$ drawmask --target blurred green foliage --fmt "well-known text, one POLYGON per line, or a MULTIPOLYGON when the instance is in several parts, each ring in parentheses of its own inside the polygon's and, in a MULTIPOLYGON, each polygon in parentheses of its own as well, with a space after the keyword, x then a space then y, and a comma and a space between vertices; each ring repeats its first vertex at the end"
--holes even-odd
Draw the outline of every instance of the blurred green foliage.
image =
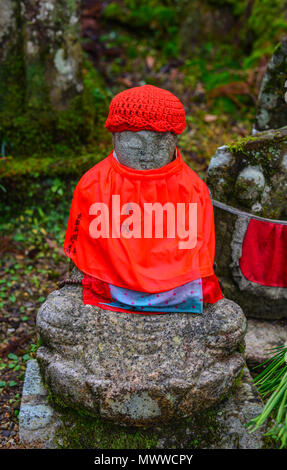
MULTIPOLYGON (((110 149, 111 137, 104 127, 110 100, 115 93, 135 84, 148 83, 170 89, 182 99, 189 114, 192 108, 193 125, 200 130, 202 118, 203 109, 221 117, 224 113, 235 120, 252 119, 255 112, 254 103, 248 94, 236 96, 237 102, 227 95, 210 97, 219 87, 238 82, 245 82, 250 71, 257 66, 262 57, 270 57, 275 45, 287 28, 286 0, 192 0, 148 0, 144 2, 137 0, 119 0, 106 3, 102 13, 102 34, 98 39, 104 47, 99 71, 87 59, 84 64, 84 90, 81 96, 75 98, 68 110, 55 113, 44 106, 41 112, 34 113, 32 109, 24 111, 20 106, 17 114, 17 102, 23 98, 23 88, 18 98, 15 85, 12 92, 8 92, 12 112, 3 108, 0 114, 0 142, 2 154, 9 157, 0 161, 0 172, 1 184, 4 189, 1 193, 6 201, 7 195, 23 184, 20 180, 25 175, 26 179, 50 176, 66 179, 67 175, 77 175, 107 154, 110 149), (181 74, 180 78, 169 79, 165 69, 176 67, 181 74), (131 85, 121 84, 117 78, 127 76, 131 81, 131 85), (204 96, 194 93, 198 85, 202 84, 204 96), (154 60, 152 67, 147 66, 147 58, 154 60)), ((196 147, 188 142, 188 135, 183 139, 187 148, 196 147)))
POLYGON ((78 179, 71 179, 64 181, 56 177, 40 181, 36 180, 26 186, 25 198, 22 191, 20 194, 22 197, 22 205, 14 196, 2 206, 2 215, 0 223, 0 232, 6 235, 11 234, 12 240, 18 243, 28 245, 30 250, 37 248, 41 250, 48 249, 46 239, 49 237, 56 241, 60 246, 63 244, 65 231, 68 219, 69 210, 74 189, 78 179))

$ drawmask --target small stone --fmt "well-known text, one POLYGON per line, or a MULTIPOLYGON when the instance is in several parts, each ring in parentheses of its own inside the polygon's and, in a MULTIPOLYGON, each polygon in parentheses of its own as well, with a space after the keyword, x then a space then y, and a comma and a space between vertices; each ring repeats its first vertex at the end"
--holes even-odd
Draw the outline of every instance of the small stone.
POLYGON ((105 311, 93 306, 87 309, 82 300, 82 290, 80 286, 66 286, 60 290, 51 293, 38 312, 37 327, 44 345, 39 348, 37 357, 44 370, 44 379, 53 393, 69 406, 76 409, 80 407, 92 415, 99 415, 120 424, 130 424, 135 425, 164 423, 176 418, 190 416, 213 405, 226 393, 231 389, 244 364, 244 359, 238 351, 239 344, 243 341, 246 325, 245 318, 239 306, 226 299, 221 300, 205 309, 202 315, 183 313, 176 313, 164 315, 132 315, 128 313, 105 311))

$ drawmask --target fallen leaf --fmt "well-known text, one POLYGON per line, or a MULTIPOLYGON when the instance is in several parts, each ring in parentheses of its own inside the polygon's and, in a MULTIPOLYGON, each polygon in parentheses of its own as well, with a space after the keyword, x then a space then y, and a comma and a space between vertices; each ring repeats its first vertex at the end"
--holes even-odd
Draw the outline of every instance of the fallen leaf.
POLYGON ((132 87, 133 85, 132 81, 128 78, 124 77, 120 77, 119 76, 118 81, 128 87, 132 87))
POLYGON ((172 68, 171 72, 170 73, 170 78, 171 80, 175 80, 177 77, 178 73, 178 69, 176 68, 172 68))
POLYGON ((210 114, 206 114, 203 119, 204 119, 205 122, 210 123, 208 122, 213 122, 217 120, 217 116, 215 115, 210 114))

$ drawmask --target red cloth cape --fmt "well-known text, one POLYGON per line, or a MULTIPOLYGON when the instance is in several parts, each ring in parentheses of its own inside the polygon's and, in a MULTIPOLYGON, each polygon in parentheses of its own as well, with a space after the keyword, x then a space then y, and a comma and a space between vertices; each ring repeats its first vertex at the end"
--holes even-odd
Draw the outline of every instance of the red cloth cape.
MULTIPOLYGON (((116 286, 144 292, 157 293, 165 291, 199 278, 212 275, 215 249, 214 217, 212 204, 207 186, 183 161, 179 152, 176 159, 162 168, 142 171, 129 168, 119 163, 111 154, 84 174, 75 189, 67 229, 64 246, 66 255, 71 258, 77 267, 86 274, 116 286), (133 202, 138 204, 144 213, 143 204, 159 202, 163 205, 168 202, 175 203, 185 203, 186 228, 188 228, 189 212, 188 203, 197 203, 197 242, 195 247, 190 249, 180 249, 178 244, 181 240, 177 234, 174 238, 143 238, 124 238, 121 233, 119 238, 91 238, 89 231, 90 224, 99 214, 89 215, 90 207, 96 202, 105 203, 109 209, 109 226, 113 215, 112 195, 120 195, 120 205, 133 202)), ((121 218, 121 224, 128 216, 124 215, 121 218)), ((142 234, 143 230, 143 216, 142 218, 142 234)))
POLYGON ((249 223, 242 247, 242 255, 239 262, 241 270, 244 276, 249 280, 262 285, 267 286, 287 287, 287 226, 282 224, 260 221, 252 218, 249 223))

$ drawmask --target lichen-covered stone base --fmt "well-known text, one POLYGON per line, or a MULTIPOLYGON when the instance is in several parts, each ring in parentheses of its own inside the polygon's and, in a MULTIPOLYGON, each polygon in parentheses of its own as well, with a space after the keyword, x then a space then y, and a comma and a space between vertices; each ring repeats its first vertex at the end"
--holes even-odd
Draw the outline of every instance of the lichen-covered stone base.
POLYGON ((154 427, 137 428, 128 426, 120 426, 97 417, 92 417, 77 413, 69 408, 56 405, 51 406, 51 396, 48 404, 47 396, 41 406, 49 411, 49 419, 43 420, 41 415, 35 420, 37 407, 39 406, 38 387, 45 391, 40 383, 39 370, 36 361, 29 361, 27 370, 20 414, 20 438, 22 443, 28 447, 62 448, 133 449, 167 449, 172 448, 209 449, 252 449, 264 447, 263 430, 250 434, 246 428, 246 423, 260 412, 262 408, 262 403, 253 385, 248 370, 244 369, 243 374, 233 393, 220 404, 194 417, 179 420, 168 425, 159 424, 154 427), (27 399, 31 407, 26 408, 27 399), (32 389, 28 384, 34 383, 32 389))

